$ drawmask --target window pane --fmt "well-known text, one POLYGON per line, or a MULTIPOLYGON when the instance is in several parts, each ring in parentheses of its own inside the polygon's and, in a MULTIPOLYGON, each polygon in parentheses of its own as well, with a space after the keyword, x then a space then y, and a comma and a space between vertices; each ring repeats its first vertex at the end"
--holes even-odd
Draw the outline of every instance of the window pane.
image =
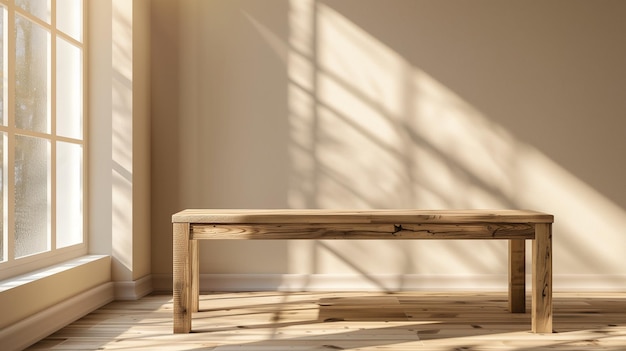
POLYGON ((68 246, 83 242, 83 213, 82 206, 83 202, 82 193, 83 186, 82 165, 82 149, 81 145, 62 142, 57 142, 57 161, 56 165, 57 173, 57 229, 56 242, 57 248, 68 246))
POLYGON ((82 98, 82 54, 80 48, 77 47, 64 40, 59 38, 57 41, 57 114, 57 134, 62 136, 74 138, 78 139, 82 139, 82 113, 83 109, 82 98))
POLYGON ((49 85, 50 77, 49 70, 50 34, 42 27, 16 14, 15 28, 16 42, 16 54, 15 112, 16 126, 19 128, 48 133, 50 124, 49 101, 49 85))
POLYGON ((78 41, 82 41, 82 0, 57 0, 57 28, 78 41))
POLYGON ((17 5, 26 11, 47 22, 50 23, 51 11, 50 0, 16 0, 16 5, 17 5))
POLYGON ((50 214, 49 194, 50 144, 48 140, 27 136, 15 135, 15 142, 14 194, 15 240, 15 256, 19 257, 50 250, 50 232, 49 228, 50 214))

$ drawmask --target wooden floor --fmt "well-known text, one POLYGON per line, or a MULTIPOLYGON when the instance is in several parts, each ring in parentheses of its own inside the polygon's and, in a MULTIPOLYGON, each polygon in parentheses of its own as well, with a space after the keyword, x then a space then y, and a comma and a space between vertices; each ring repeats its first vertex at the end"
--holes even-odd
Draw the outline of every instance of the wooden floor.
POLYGON ((172 334, 172 300, 170 295, 152 295, 137 301, 114 302, 88 315, 29 348, 28 350, 211 350, 219 351, 250 350, 258 351, 349 350, 444 350, 451 351, 512 350, 626 350, 626 293, 588 294, 554 293, 554 334, 530 334, 530 314, 512 314, 507 311, 506 293, 434 293, 412 292, 386 293, 312 293, 258 292, 253 293, 214 293, 201 295, 201 312, 194 314, 192 334, 172 334))

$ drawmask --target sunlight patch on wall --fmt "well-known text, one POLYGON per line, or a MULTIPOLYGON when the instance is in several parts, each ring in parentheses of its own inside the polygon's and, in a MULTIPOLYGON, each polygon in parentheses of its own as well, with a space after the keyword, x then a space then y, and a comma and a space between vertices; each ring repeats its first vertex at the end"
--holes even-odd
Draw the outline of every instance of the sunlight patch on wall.
POLYGON ((319 179, 329 186, 338 179, 351 179, 356 192, 352 198, 345 197, 337 203, 333 196, 337 189, 319 193, 320 206, 346 206, 346 202, 357 200, 364 195, 376 198, 369 201, 370 207, 420 207, 441 208, 510 207, 509 199, 512 189, 509 175, 517 144, 510 135, 487 120, 482 115, 447 88, 331 9, 319 4, 318 17, 319 36, 317 46, 318 83, 315 94, 318 100, 319 140, 320 167, 334 171, 335 179, 319 179), (459 194, 470 191, 472 196, 460 197, 459 194))
MULTIPOLYGON (((331 8, 313 0, 290 2, 288 39, 282 41, 259 22, 254 25, 286 63, 289 82, 288 88, 290 177, 288 203, 291 208, 528 208, 555 214, 555 272, 566 274, 604 273, 621 274, 613 263, 624 243, 618 231, 626 226, 624 210, 575 177, 535 148, 517 139, 447 87, 331 8)), ((437 242, 320 243, 290 243, 290 269, 294 272, 357 272, 365 274, 391 272, 432 274, 449 273, 473 273, 502 274, 506 272, 506 242, 437 242), (378 260, 366 259, 374 252, 380 252, 385 265, 381 267, 378 260)))
POLYGON ((132 117, 133 108, 132 41, 132 3, 119 0, 112 2, 112 39, 112 67, 113 71, 112 80, 112 148, 111 152, 112 188, 112 234, 113 268, 113 279, 126 279, 132 270, 132 197, 133 185, 132 181, 133 163, 132 154, 133 130, 132 117))
POLYGON ((554 162, 532 146, 526 145, 521 147, 516 160, 517 164, 515 168, 517 171, 515 201, 524 206, 555 214, 554 243, 555 270, 579 274, 623 274, 623 265, 619 264, 619 259, 623 259, 623 248, 626 243, 623 231, 626 226, 626 213, 623 209, 554 162))

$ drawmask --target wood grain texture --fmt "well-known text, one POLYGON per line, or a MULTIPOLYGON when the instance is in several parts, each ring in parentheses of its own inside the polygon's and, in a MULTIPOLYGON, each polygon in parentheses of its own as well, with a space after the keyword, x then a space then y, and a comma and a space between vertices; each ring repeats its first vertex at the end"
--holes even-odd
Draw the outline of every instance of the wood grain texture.
POLYGON ((508 287, 509 297, 509 310, 514 313, 526 313, 525 298, 525 276, 526 272, 525 265, 525 240, 509 240, 509 283, 508 287))
POLYGON ((174 223, 173 226, 173 327, 174 333, 189 333, 191 330, 191 321, 192 291, 191 285, 192 283, 192 274, 191 270, 192 266, 190 250, 191 244, 189 239, 190 235, 190 227, 188 223, 174 223))
POLYGON ((199 257, 197 240, 249 240, 290 239, 430 239, 510 239, 509 281, 510 301, 509 309, 513 312, 525 312, 524 251, 524 239, 533 239, 533 292, 532 331, 545 333, 552 325, 551 307, 551 233, 552 215, 527 210, 468 210, 464 211, 382 210, 349 211, 331 210, 208 210, 186 210, 173 215, 174 231, 174 333, 185 333, 191 331, 191 313, 198 310, 198 265, 199 257))
POLYGON ((310 210, 286 209, 264 210, 247 210, 239 209, 235 210, 215 209, 188 209, 172 215, 172 222, 205 223, 355 223, 488 223, 492 222, 501 223, 553 223, 553 215, 534 211, 524 210, 392 210, 328 210, 324 209, 310 210))
POLYGON ((198 312, 199 308, 199 295, 200 291, 199 284, 199 245, 198 240, 190 240, 191 269, 191 292, 192 290, 191 299, 191 306, 193 312, 198 312))
POLYGON ((101 308, 58 331, 31 347, 26 351, 115 350, 299 351, 310 350, 326 351, 339 350, 386 351, 480 351, 538 351, 542 350, 571 351, 601 350, 608 351, 622 351, 626 349, 626 293, 576 293, 554 292, 554 334, 529 334, 530 314, 512 314, 507 311, 506 292, 448 292, 444 293, 418 292, 379 293, 371 292, 292 292, 262 291, 257 292, 230 293, 220 292, 200 295, 200 311, 194 319, 194 334, 171 334, 172 295, 149 295, 137 301, 115 301, 101 308))
POLYGON ((480 223, 458 224, 427 224, 396 223, 388 224, 332 223, 327 224, 316 223, 285 224, 192 224, 192 239, 244 240, 297 239, 336 239, 340 240, 353 239, 457 239, 534 239, 534 226, 526 223, 480 223))
POLYGON ((537 224, 536 229, 535 240, 533 240, 532 253, 533 269, 532 274, 533 278, 532 293, 532 331, 536 333, 552 333, 552 235, 551 224, 537 224))

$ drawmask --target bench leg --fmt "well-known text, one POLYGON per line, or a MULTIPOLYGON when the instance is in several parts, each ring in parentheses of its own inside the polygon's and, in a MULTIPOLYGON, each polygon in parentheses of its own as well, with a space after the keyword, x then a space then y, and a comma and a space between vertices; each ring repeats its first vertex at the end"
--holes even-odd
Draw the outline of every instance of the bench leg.
POLYGON ((525 302, 525 240, 509 240, 509 282, 508 286, 509 300, 509 310, 513 313, 525 313, 526 309, 525 302))
POLYGON ((191 304, 192 308, 192 312, 199 312, 199 296, 200 292, 199 285, 199 245, 198 240, 190 240, 191 267, 191 296, 192 300, 191 304))
POLYGON ((552 333, 552 237, 551 224, 535 224, 535 240, 533 240, 532 252, 532 273, 533 277, 532 294, 532 331, 536 333, 552 333))
POLYGON ((192 283, 192 258, 190 254, 192 244, 189 239, 190 235, 189 231, 190 227, 188 223, 174 223, 173 226, 173 333, 188 333, 191 331, 192 289, 191 285, 192 283))

